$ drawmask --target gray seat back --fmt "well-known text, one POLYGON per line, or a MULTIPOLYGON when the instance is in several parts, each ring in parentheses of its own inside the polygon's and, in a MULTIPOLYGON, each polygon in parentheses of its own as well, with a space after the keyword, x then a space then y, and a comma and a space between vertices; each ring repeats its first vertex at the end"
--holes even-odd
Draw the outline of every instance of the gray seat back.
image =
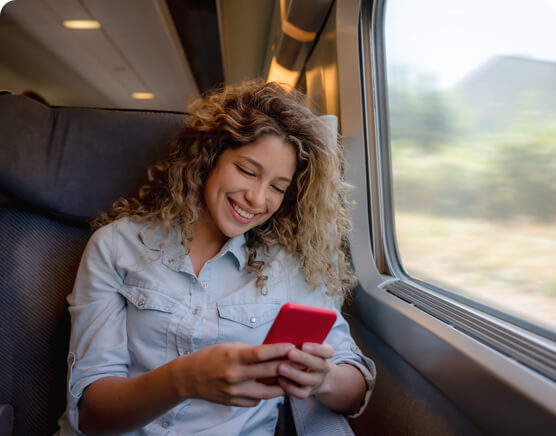
MULTIPOLYGON (((134 194, 145 179, 147 166, 168 150, 167 146, 183 126, 185 115, 174 113, 50 107, 23 96, 0 93, 0 398, 0 404, 10 404, 14 410, 13 431, 16 435, 44 435, 57 431, 57 421, 65 407, 66 354, 70 328, 66 297, 71 290, 82 251, 90 235, 88 223, 100 210, 108 210, 112 202, 121 196, 134 194)), ((1 435, 9 430, 0 428, 1 435)))

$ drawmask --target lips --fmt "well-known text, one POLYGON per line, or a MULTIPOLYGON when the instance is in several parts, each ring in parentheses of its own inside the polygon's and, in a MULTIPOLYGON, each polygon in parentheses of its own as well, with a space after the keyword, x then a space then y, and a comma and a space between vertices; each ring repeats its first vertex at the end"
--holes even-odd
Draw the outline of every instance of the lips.
POLYGON ((236 204, 232 204, 232 206, 237 213, 243 217, 249 219, 253 218, 254 214, 246 212, 237 205, 236 204))
POLYGON ((240 221, 244 223, 247 223, 251 221, 257 214, 246 210, 241 207, 231 199, 228 199, 229 202, 234 213, 234 216, 240 221))

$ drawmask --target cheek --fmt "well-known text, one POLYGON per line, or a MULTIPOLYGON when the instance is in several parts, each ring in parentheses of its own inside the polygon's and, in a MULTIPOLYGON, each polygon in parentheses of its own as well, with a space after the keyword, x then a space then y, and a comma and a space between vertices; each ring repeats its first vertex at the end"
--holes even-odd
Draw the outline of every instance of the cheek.
POLYGON ((283 197, 275 199, 272 199, 270 203, 269 208, 270 215, 271 215, 278 211, 283 203, 283 197))
POLYGON ((211 203, 211 195, 210 195, 212 191, 210 187, 210 182, 208 178, 203 188, 202 194, 202 198, 204 202, 205 205, 210 207, 211 203))
POLYGON ((212 215, 219 209, 218 202, 218 185, 214 183, 214 179, 209 178, 206 182, 204 188, 203 193, 202 193, 204 202, 204 206, 212 215))

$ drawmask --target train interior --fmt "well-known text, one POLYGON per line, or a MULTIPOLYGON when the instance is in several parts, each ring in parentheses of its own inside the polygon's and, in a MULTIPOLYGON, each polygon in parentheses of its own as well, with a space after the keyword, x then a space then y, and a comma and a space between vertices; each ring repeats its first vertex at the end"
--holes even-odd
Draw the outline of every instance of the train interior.
POLYGON ((81 253, 90 234, 87 222, 121 195, 133 194, 146 176, 145 170, 181 127, 188 100, 211 88, 254 78, 282 82, 304 90, 315 113, 336 115, 345 152, 345 177, 354 187, 355 211, 349 249, 359 282, 343 309, 358 345, 377 364, 377 382, 366 411, 348 422, 356 435, 552 435, 556 426, 556 341, 553 333, 516 327, 488 312, 483 319, 476 308, 441 291, 435 293, 441 303, 431 302, 404 284, 403 275, 386 260, 388 208, 376 205, 389 203, 382 181, 389 176, 384 141, 388 142, 385 111, 384 58, 381 24, 388 1, 342 0, 17 0, 4 4, 0 17, 0 129, 3 138, 0 165, 1 316, 0 426, 16 435, 53 434, 65 404, 66 357, 69 326, 65 296, 70 292, 81 253), (532 342, 535 348, 520 359, 504 346, 528 350, 532 342))

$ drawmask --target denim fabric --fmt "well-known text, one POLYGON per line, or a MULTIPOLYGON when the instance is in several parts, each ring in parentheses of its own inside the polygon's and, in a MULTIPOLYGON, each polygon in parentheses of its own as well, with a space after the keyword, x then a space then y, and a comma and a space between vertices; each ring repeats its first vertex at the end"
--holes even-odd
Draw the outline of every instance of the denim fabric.
MULTIPOLYGON (((169 231, 166 236, 162 230, 154 231, 145 225, 124 218, 95 231, 83 255, 73 291, 68 297, 72 324, 68 361, 68 396, 66 412, 60 421, 62 435, 78 434, 78 404, 85 387, 105 376, 132 377, 149 371, 185 354, 191 353, 212 344, 239 341, 254 345, 261 344, 281 306, 289 301, 338 309, 322 289, 310 291, 299 269, 297 261, 279 248, 264 258, 267 265, 265 273, 269 276, 264 293, 255 286, 255 276, 247 272, 243 235, 229 240, 217 255, 206 263, 197 277, 181 243, 178 228, 169 231)), ((278 406, 284 398, 260 401, 257 407, 247 408, 231 407, 196 399, 185 401, 133 434, 137 435, 180 434, 217 435, 222 434, 273 435, 278 417, 278 406)), ((374 380, 374 366, 360 354, 350 335, 347 323, 338 311, 338 318, 326 341, 335 348, 334 362, 348 362, 359 368, 364 375, 370 391, 374 380)))

